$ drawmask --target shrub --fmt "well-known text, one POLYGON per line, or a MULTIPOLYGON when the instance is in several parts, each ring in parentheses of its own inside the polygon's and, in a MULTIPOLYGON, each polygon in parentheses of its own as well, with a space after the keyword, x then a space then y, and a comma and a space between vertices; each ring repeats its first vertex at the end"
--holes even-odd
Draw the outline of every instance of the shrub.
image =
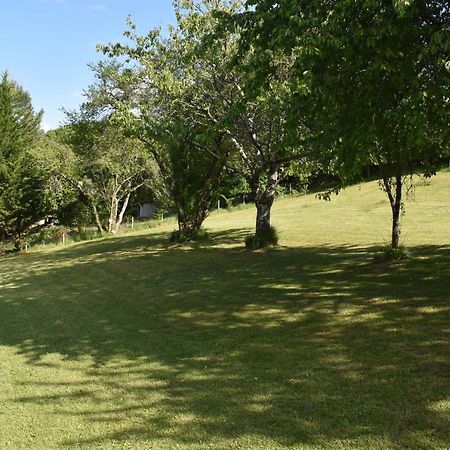
POLYGON ((63 226, 50 226, 37 229, 34 233, 30 233, 28 241, 31 246, 38 245, 58 244, 62 242, 63 236, 67 236, 68 230, 63 226))
POLYGON ((155 211, 152 217, 153 220, 159 221, 163 221, 164 219, 165 214, 167 214, 167 212, 166 211, 162 209, 159 209, 155 211))
POLYGON ((69 235, 70 239, 74 242, 79 242, 92 240, 97 238, 101 236, 100 232, 95 228, 82 228, 82 229, 70 233, 69 235))
POLYGON ((245 240, 245 246, 248 250, 252 250, 259 249, 271 246, 275 246, 278 245, 278 241, 279 239, 277 230, 275 227, 271 226, 268 232, 262 235, 255 235, 257 234, 247 236, 245 240))
POLYGON ((398 248, 394 248, 390 245, 385 245, 381 250, 381 252, 374 258, 378 261, 397 261, 407 259, 410 255, 409 250, 404 246, 399 246, 398 248))
POLYGON ((101 236, 96 228, 81 228, 76 231, 63 226, 53 226, 36 229, 34 233, 30 233, 26 242, 31 246, 42 245, 58 245, 63 243, 87 241, 101 236))
POLYGON ((198 229, 192 230, 191 231, 175 230, 171 233, 170 242, 177 243, 183 243, 193 241, 200 241, 208 239, 208 235, 207 231, 202 228, 198 229))

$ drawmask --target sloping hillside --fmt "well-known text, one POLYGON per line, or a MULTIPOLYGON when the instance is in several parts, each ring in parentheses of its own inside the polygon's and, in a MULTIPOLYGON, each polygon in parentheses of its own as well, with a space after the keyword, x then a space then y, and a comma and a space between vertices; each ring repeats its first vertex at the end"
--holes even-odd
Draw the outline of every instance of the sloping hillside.
POLYGON ((312 196, 281 199, 274 206, 273 221, 280 231, 282 246, 259 253, 242 250, 242 241, 253 225, 253 208, 214 213, 206 223, 213 239, 197 245, 168 245, 167 233, 174 225, 169 223, 157 229, 67 247, 42 250, 0 260, 0 448, 105 448, 197 449, 214 448, 273 449, 311 449, 450 448, 450 293, 450 173, 443 173, 417 189, 415 202, 407 203, 403 237, 415 257, 397 264, 374 263, 372 245, 389 240, 389 207, 375 183, 350 188, 327 204, 312 196))
MULTIPOLYGON (((385 193, 380 190, 376 181, 365 184, 354 186, 343 191, 329 202, 317 199, 315 195, 288 197, 277 201, 272 212, 273 223, 280 231, 282 245, 293 246, 300 245, 347 244, 368 245, 390 243, 391 217, 390 207, 385 193)), ((445 245, 450 243, 450 172, 443 172, 434 178, 423 180, 417 178, 416 188, 405 200, 405 214, 402 219, 403 225, 402 239, 405 245, 445 245)), ((235 211, 228 215, 223 211, 208 220, 207 227, 215 229, 247 228, 251 229, 254 225, 254 207, 247 210, 235 211)))

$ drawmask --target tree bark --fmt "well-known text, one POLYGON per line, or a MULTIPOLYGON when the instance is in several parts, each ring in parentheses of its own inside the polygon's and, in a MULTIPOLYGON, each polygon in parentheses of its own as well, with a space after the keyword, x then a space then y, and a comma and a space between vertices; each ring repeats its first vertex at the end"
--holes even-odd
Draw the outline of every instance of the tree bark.
POLYGON ((101 222, 99 214, 96 206, 92 204, 92 208, 94 215, 97 227, 101 235, 102 233, 103 235, 104 230, 103 226, 101 222))
MULTIPOLYGON (((264 236, 270 232, 271 224, 271 209, 274 201, 276 190, 279 180, 279 165, 273 164, 268 171, 268 180, 264 191, 260 190, 259 185, 256 192, 255 199, 255 205, 257 209, 256 224, 256 236, 264 236)), ((259 182, 259 176, 258 178, 258 184, 259 182)))
POLYGON ((203 220, 191 220, 187 219, 183 216, 178 215, 178 227, 180 231, 187 235, 189 235, 196 231, 200 230, 203 220))
POLYGON ((20 251, 22 246, 21 237, 21 219, 22 218, 18 217, 16 219, 16 229, 14 235, 14 246, 16 251, 20 251))
POLYGON ((400 209, 395 206, 395 210, 393 210, 392 232, 392 234, 391 245, 393 249, 397 249, 399 245, 400 235, 401 231, 400 224, 400 209))
POLYGON ((386 192, 388 196, 390 202, 392 213, 392 222, 391 245, 393 249, 397 249, 399 245, 401 230, 401 226, 400 222, 402 203, 402 179, 401 175, 397 175, 394 179, 396 181, 392 182, 392 179, 384 178, 383 180, 386 192))
POLYGON ((202 225, 208 214, 209 209, 204 209, 201 207, 199 207, 200 211, 197 211, 195 214, 193 213, 186 214, 184 208, 178 203, 176 203, 177 211, 178 230, 185 234, 189 236, 194 232, 200 230, 202 225))
POLYGON ((395 201, 392 207, 393 218, 392 231, 392 248, 397 249, 399 245, 400 236, 401 232, 400 223, 400 219, 402 203, 402 180, 401 176, 397 176, 396 180, 395 201))
POLYGON ((117 218, 115 222, 115 225, 112 231, 113 235, 117 233, 120 227, 123 220, 124 215, 126 211, 131 194, 132 193, 128 193, 123 202, 121 209, 117 218))
POLYGON ((20 251, 22 247, 21 238, 20 233, 16 233, 14 237, 14 247, 16 251, 20 251))
POLYGON ((118 200, 115 193, 111 199, 110 214, 108 222, 108 232, 114 234, 116 225, 118 210, 118 200))
POLYGON ((179 232, 180 231, 184 233, 188 232, 189 230, 188 220, 187 220, 183 205, 182 204, 182 200, 178 199, 176 195, 175 194, 176 201, 175 199, 175 204, 177 211, 177 219, 179 232))
POLYGON ((270 231, 271 223, 270 225, 271 212, 271 208, 273 201, 272 202, 265 200, 260 200, 256 202, 257 213, 256 220, 256 236, 262 236, 266 235, 270 231))

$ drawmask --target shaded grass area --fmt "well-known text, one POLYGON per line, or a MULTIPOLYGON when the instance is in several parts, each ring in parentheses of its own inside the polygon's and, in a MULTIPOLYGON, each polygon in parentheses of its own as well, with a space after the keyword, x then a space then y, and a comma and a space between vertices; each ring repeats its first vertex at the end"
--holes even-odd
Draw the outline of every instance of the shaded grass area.
POLYGON ((260 448, 450 448, 450 307, 450 246, 418 246, 413 249, 414 258, 394 265, 373 263, 372 248, 343 245, 285 247, 250 254, 241 248, 247 229, 226 231, 216 231, 211 241, 187 246, 168 245, 166 233, 119 237, 44 253, 32 253, 0 261, 0 448, 47 448, 70 447, 101 448, 260 448))

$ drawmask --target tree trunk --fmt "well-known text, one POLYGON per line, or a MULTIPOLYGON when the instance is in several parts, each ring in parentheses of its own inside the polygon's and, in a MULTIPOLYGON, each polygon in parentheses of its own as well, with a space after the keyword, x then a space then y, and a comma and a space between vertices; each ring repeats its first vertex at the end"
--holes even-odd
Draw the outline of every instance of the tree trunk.
POLYGON ((131 194, 132 193, 128 193, 123 202, 122 207, 118 216, 116 220, 115 219, 115 224, 112 230, 112 233, 115 234, 117 233, 123 220, 124 215, 126 211, 131 194))
POLYGON ((20 233, 17 233, 14 237, 14 247, 16 251, 21 251, 22 244, 21 243, 21 238, 20 233))
POLYGON ((256 217, 256 236, 262 236, 266 235, 270 230, 271 225, 270 222, 271 212, 271 208, 273 203, 273 199, 271 201, 267 199, 261 200, 256 201, 257 214, 256 217))
MULTIPOLYGON (((181 232, 189 236, 200 230, 211 210, 213 193, 217 190, 228 152, 222 157, 215 156, 209 163, 208 171, 202 179, 203 183, 195 192, 187 193, 190 187, 174 185, 172 189, 172 194, 174 198, 177 211, 178 227, 181 232)), ((221 143, 216 141, 216 147, 220 150, 221 143)))
POLYGON ((191 235, 194 231, 196 231, 200 230, 203 221, 196 221, 190 220, 186 218, 183 216, 178 215, 178 226, 180 231, 187 235, 191 235))
POLYGON ((101 235, 102 233, 103 235, 104 230, 103 226, 101 222, 100 217, 98 213, 97 207, 94 205, 92 205, 92 208, 94 215, 97 227, 101 235))
POLYGON ((255 205, 257 209, 256 224, 256 236, 265 236, 270 231, 271 225, 271 209, 274 201, 276 190, 279 180, 278 165, 272 165, 269 170, 268 175, 268 180, 264 191, 262 193, 259 186, 255 196, 255 205))
POLYGON ((22 246, 21 237, 21 219, 22 218, 18 217, 16 219, 16 230, 14 234, 14 246, 16 251, 20 251, 22 246))
POLYGON ((400 233, 401 233, 400 224, 400 208, 396 206, 395 205, 395 210, 393 209, 392 233, 391 245, 393 249, 397 249, 399 245, 400 233))
POLYGON ((177 217, 178 227, 179 231, 183 232, 187 231, 189 227, 187 221, 188 223, 181 201, 177 199, 175 202, 175 204, 177 211, 177 217))
POLYGON ((392 248, 396 249, 398 248, 401 230, 400 225, 400 218, 402 203, 402 180, 401 176, 397 176, 396 179, 395 200, 392 209, 393 216, 392 231, 392 248))
POLYGON ((114 193, 111 202, 110 211, 110 215, 108 221, 108 232, 114 234, 115 231, 118 211, 118 200, 114 193))
POLYGON ((386 192, 388 196, 390 202, 392 213, 392 222, 391 245, 393 249, 397 249, 399 245, 401 230, 401 226, 400 222, 402 203, 402 179, 401 175, 397 175, 394 180, 386 178, 383 179, 384 184, 386 192))
POLYGON ((195 212, 189 211, 187 214, 183 202, 183 198, 176 200, 177 218, 179 231, 187 235, 191 235, 194 231, 198 231, 201 227, 210 209, 203 210, 202 205, 197 206, 200 211, 195 212))

